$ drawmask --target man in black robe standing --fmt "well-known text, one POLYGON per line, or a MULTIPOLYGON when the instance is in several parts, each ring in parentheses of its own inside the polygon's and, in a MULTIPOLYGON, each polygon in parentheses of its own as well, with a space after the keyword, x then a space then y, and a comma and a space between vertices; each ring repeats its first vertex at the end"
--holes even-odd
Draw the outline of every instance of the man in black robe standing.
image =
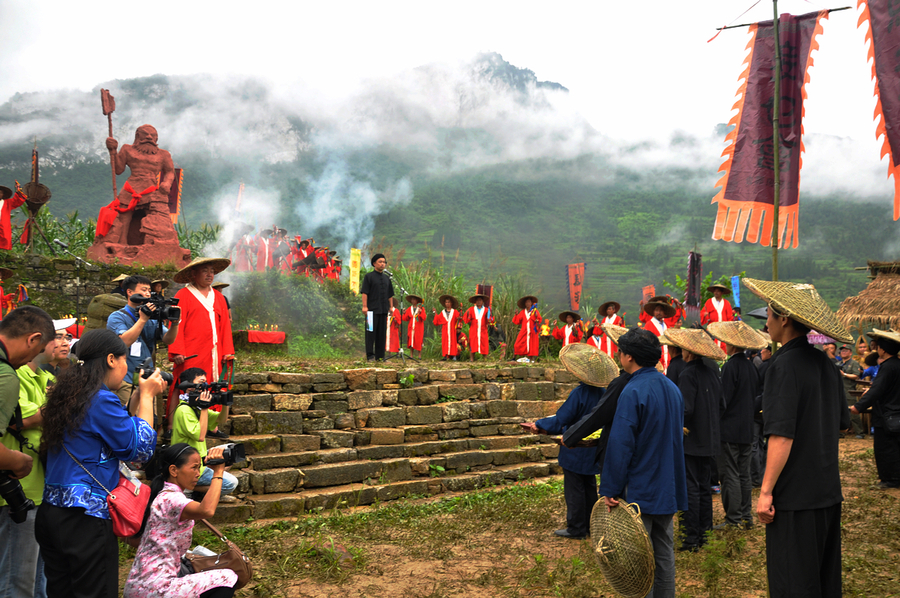
POLYGON ((386 271, 386 257, 382 254, 377 252, 371 259, 374 270, 364 276, 361 287, 362 307, 363 314, 366 318, 366 331, 365 335, 366 351, 368 361, 378 360, 383 361, 385 356, 387 325, 387 317, 390 311, 394 294, 392 282, 390 276, 386 271))

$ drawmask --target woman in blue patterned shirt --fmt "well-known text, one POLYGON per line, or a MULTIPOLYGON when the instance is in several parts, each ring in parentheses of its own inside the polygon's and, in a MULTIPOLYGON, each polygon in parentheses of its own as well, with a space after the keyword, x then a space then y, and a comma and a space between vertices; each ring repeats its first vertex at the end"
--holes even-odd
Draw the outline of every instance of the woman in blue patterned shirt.
POLYGON ((130 417, 115 393, 127 372, 126 346, 114 332, 104 329, 86 332, 74 349, 78 361, 61 374, 43 409, 43 434, 41 452, 47 459, 44 495, 36 520, 35 534, 44 558, 48 596, 118 597, 118 543, 113 531, 107 504, 107 493, 76 463, 75 458, 106 488, 113 489, 119 481, 119 461, 146 462, 152 455, 156 445, 156 434, 153 428, 153 397, 164 390, 166 385, 157 370, 150 378, 140 380, 140 400, 136 417, 130 417))

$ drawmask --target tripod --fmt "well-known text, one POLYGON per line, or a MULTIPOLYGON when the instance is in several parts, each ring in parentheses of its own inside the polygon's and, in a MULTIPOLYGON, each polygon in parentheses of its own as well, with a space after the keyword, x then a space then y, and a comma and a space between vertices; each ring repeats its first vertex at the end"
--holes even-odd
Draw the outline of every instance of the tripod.
POLYGON ((399 351, 397 354, 385 357, 384 361, 386 362, 397 357, 399 357, 405 366, 407 358, 417 362, 421 360, 411 355, 407 356, 405 351, 403 329, 403 321, 402 317, 403 311, 402 305, 403 303, 403 299, 408 293, 404 287, 392 277, 392 281, 397 282, 397 286, 401 292, 399 303, 399 310, 401 314, 400 327, 400 342, 399 351))

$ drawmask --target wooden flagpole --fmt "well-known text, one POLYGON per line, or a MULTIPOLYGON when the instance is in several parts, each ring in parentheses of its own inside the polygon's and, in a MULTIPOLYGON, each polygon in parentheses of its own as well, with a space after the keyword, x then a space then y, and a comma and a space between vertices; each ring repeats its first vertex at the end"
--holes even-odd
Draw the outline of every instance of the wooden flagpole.
POLYGON ((773 0, 774 14, 774 29, 775 55, 774 74, 773 115, 774 169, 773 225, 771 241, 772 245, 772 281, 778 281, 778 247, 780 239, 779 207, 780 201, 780 163, 781 159, 780 126, 781 96, 781 57, 779 27, 779 18, 777 6, 777 0, 773 0))

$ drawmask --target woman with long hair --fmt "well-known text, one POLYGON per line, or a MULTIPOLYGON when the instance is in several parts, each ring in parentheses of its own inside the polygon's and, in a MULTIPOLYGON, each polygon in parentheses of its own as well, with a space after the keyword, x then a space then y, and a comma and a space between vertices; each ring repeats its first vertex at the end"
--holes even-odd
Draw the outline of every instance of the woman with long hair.
MULTIPOLYGON (((190 547, 194 522, 214 515, 220 497, 225 466, 223 462, 209 466, 213 472, 212 482, 202 501, 198 502, 185 497, 185 491, 192 491, 200 478, 201 458, 197 450, 186 443, 177 443, 158 453, 146 468, 147 473, 154 476, 151 485, 151 500, 147 507, 141 532, 141 541, 123 594, 127 598, 231 598, 238 575, 230 569, 211 570, 178 577, 181 558, 190 547)), ((209 451, 207 460, 221 460, 223 449, 217 446, 209 451)))
POLYGON ((148 378, 140 378, 137 417, 130 416, 115 393, 122 383, 128 369, 125 344, 113 331, 103 329, 86 332, 74 348, 78 360, 60 375, 43 408, 43 435, 41 451, 47 462, 43 500, 36 518, 35 535, 43 553, 48 597, 118 597, 118 543, 114 534, 107 504, 107 493, 100 485, 113 490, 119 481, 119 462, 146 462, 152 455, 156 445, 156 434, 152 426, 154 396, 164 391, 166 386, 158 370, 148 378))

